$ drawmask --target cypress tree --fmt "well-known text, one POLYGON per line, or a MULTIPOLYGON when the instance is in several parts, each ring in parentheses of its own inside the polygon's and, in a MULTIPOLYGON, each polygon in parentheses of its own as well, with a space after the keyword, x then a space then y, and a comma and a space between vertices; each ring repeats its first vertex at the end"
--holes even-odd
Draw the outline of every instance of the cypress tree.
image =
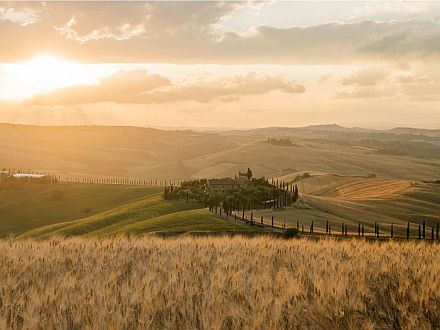
POLYGON ((407 226, 407 231, 406 232, 407 240, 409 240, 410 234, 410 224, 408 221, 407 226))
POLYGON ((423 222, 423 239, 427 238, 426 237, 426 236, 425 233, 426 235, 425 231, 426 227, 425 220, 423 222))
POLYGON ((297 185, 295 185, 295 187, 293 197, 293 202, 294 204, 297 200, 299 196, 299 191, 297 185))

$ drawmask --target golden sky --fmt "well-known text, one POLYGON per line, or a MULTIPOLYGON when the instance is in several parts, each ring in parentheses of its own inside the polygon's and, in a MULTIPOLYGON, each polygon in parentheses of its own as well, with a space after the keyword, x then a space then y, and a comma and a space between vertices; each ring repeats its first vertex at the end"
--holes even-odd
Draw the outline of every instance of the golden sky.
POLYGON ((0 2, 0 122, 43 124, 93 124, 155 126, 222 127, 298 126, 310 124, 337 123, 343 125, 381 128, 399 126, 440 127, 440 2, 411 1, 340 2, 324 1, 294 2, 266 1, 217 2, 211 1, 184 2, 0 2))

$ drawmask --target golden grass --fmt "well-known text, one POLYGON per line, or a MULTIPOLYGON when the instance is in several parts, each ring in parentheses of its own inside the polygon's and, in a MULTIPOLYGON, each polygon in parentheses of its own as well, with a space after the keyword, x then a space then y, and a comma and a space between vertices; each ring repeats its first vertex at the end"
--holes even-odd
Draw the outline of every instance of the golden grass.
POLYGON ((406 180, 386 179, 359 179, 352 182, 341 185, 333 189, 329 189, 328 191, 324 191, 318 195, 346 200, 358 200, 381 199, 385 199, 390 198, 411 188, 411 181, 406 180))
POLYGON ((213 237, 196 238, 186 237, 163 239, 152 236, 142 238, 90 239, 55 239, 43 241, 0 241, 0 328, 51 329, 123 329, 142 328, 165 329, 276 329, 289 328, 338 329, 342 328, 363 329, 388 328, 420 329, 438 328, 440 324, 440 245, 421 243, 369 243, 358 240, 333 241, 281 240, 271 238, 213 237))

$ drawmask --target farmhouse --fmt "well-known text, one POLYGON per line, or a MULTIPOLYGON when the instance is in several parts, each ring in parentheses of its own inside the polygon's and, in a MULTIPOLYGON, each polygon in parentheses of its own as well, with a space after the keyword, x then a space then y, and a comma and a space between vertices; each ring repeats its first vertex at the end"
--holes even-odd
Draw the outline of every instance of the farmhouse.
POLYGON ((248 175, 247 172, 243 172, 239 171, 239 175, 238 178, 242 179, 246 179, 246 180, 248 179, 248 175))
POLYGON ((229 178, 225 178, 221 179, 209 179, 207 182, 207 190, 211 192, 220 192, 230 190, 238 190, 240 187, 238 183, 236 180, 229 178))
POLYGON ((240 179, 225 178, 221 179, 211 179, 207 181, 207 191, 212 192, 238 191, 246 186, 246 181, 248 180, 240 179))

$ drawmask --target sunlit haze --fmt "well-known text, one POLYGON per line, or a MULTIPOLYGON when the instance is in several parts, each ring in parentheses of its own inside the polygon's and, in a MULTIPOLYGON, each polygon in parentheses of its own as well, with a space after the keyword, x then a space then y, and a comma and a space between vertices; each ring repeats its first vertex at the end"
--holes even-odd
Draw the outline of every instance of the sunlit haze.
POLYGON ((58 89, 63 87, 81 84, 90 84, 99 82, 97 78, 103 75, 104 71, 95 69, 90 66, 81 65, 52 55, 42 54, 24 62, 9 64, 5 64, 3 72, 2 87, 0 97, 6 100, 23 100, 38 94, 58 89))
POLYGON ((33 124, 66 125, 89 124, 149 126, 220 127, 299 126, 310 124, 337 123, 342 125, 381 128, 400 126, 439 127, 440 76, 438 39, 440 35, 440 5, 434 2, 273 2, 136 2, 122 3, 34 2, 0 2, 0 121, 33 124))

